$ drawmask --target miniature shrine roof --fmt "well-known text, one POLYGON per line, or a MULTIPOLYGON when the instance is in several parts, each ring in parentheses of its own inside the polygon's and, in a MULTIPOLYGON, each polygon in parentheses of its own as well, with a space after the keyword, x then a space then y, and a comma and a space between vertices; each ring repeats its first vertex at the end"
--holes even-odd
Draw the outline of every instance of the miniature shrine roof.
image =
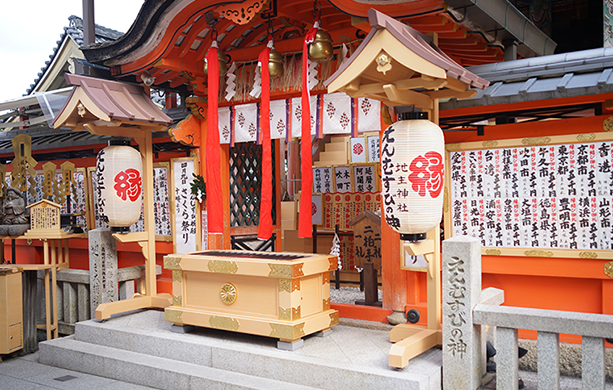
POLYGON ((137 124, 146 124, 171 125, 174 121, 161 111, 151 100, 142 86, 135 85, 113 81, 82 76, 66 74, 66 81, 75 87, 54 123, 55 126, 64 124, 69 121, 79 122, 86 119, 100 120, 108 122, 127 122, 137 124))
POLYGON ((409 105, 427 109, 432 108, 432 100, 453 97, 471 98, 476 92, 469 87, 483 89, 488 86, 489 82, 467 70, 450 58, 433 43, 431 38, 407 25, 372 8, 368 13, 370 24, 373 28, 357 49, 324 84, 328 87, 328 92, 342 91, 353 97, 365 97, 377 99, 390 106, 409 105))

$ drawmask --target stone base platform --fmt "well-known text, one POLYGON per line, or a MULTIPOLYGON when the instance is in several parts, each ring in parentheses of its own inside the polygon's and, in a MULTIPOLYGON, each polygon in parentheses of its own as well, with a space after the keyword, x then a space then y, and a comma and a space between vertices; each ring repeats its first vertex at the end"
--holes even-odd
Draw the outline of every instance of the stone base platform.
POLYGON ((304 338, 304 346, 294 352, 277 349, 277 339, 198 327, 193 333, 176 333, 171 331, 172 323, 165 321, 163 311, 145 310, 117 316, 102 322, 95 320, 76 323, 75 335, 40 343, 39 362, 45 364, 141 385, 164 389, 352 389, 394 389, 441 390, 441 350, 432 349, 414 358, 406 368, 399 370, 388 367, 389 331, 344 325, 333 326, 333 332, 325 337, 309 336, 304 338))

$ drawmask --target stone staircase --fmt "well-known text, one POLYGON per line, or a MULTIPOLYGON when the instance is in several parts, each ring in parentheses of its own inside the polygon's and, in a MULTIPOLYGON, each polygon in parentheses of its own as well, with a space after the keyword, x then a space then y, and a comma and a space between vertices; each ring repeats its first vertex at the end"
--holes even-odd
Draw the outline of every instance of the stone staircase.
POLYGON ((348 137, 342 137, 336 136, 331 138, 330 142, 329 142, 324 145, 324 151, 320 152, 318 161, 314 161, 313 164, 316 167, 322 167, 336 165, 349 165, 349 146, 348 137))
POLYGON ((40 363, 146 386, 164 389, 368 389, 407 389, 432 390, 441 388, 441 351, 435 349, 428 351, 413 359, 407 367, 400 371, 387 366, 387 355, 390 347, 388 331, 341 325, 334 326, 332 334, 325 337, 309 336, 304 339, 304 347, 293 352, 276 349, 276 339, 211 329, 198 328, 192 333, 175 333, 171 331, 171 323, 165 321, 161 311, 146 310, 112 318, 103 322, 93 320, 76 323, 75 335, 40 343, 39 359, 40 363))

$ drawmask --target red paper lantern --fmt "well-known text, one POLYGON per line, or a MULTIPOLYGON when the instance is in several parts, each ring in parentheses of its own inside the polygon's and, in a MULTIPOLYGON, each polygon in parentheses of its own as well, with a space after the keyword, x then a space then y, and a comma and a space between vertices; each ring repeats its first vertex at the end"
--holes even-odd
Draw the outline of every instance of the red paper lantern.
POLYGON ((97 156, 96 170, 97 178, 97 201, 101 220, 117 231, 127 230, 127 228, 139 220, 142 207, 142 158, 140 153, 125 141, 110 141, 108 146, 100 151, 97 156))
POLYGON ((441 128, 425 118, 425 113, 406 113, 421 119, 402 120, 391 125, 384 131, 381 148, 382 195, 386 221, 391 228, 402 234, 405 240, 415 241, 425 238, 426 233, 439 225, 442 217, 444 174, 444 138, 441 128))

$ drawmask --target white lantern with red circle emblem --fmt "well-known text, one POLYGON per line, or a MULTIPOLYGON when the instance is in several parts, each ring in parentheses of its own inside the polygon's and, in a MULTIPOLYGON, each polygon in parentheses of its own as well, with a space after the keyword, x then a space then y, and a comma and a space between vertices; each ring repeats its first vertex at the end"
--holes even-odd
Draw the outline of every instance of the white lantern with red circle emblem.
POLYGON ((416 119, 401 120, 391 125, 384 131, 380 150, 381 156, 381 163, 383 207, 386 223, 393 229, 402 234, 404 240, 415 241, 425 238, 426 233, 439 225, 442 217, 444 174, 444 137, 440 127, 426 119, 424 113, 405 113, 416 119))
POLYGON ((117 231, 124 231, 139 220, 142 207, 142 155, 126 141, 110 141, 109 146, 103 149, 98 153, 96 166, 97 188, 97 203, 101 220, 117 231))

